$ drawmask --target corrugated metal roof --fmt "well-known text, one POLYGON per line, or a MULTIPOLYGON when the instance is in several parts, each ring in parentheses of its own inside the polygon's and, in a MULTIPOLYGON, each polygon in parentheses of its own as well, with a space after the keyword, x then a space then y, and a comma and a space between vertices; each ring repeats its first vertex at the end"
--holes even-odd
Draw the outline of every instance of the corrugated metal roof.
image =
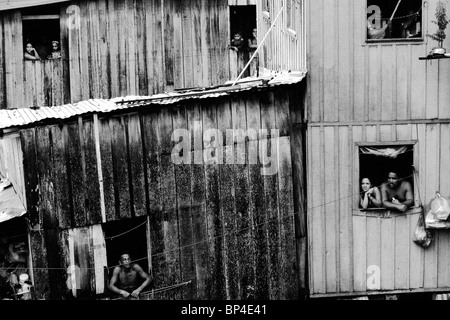
POLYGON ((72 1, 70 0, 0 0, 0 11, 15 9, 19 8, 36 6, 43 5, 51 4, 55 3, 72 1))
POLYGON ((68 104, 60 106, 31 108, 9 109, 4 109, 0 110, 0 129, 26 126, 32 124, 37 124, 42 121, 53 119, 61 120, 84 114, 95 113, 108 113, 116 110, 132 108, 149 105, 168 105, 175 104, 183 100, 192 99, 215 98, 228 95, 233 92, 239 92, 298 83, 304 78, 305 73, 290 74, 272 74, 257 78, 247 78, 243 79, 233 86, 228 83, 219 87, 158 94, 150 96, 133 96, 119 97, 107 100, 103 99, 91 99, 72 104, 68 104))

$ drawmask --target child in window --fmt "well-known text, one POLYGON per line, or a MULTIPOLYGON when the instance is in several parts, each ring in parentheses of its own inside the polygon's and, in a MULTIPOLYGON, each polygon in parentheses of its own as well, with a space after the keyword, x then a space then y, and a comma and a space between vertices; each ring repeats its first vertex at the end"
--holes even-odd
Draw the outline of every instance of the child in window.
POLYGON ((240 49, 244 46, 244 39, 239 31, 234 34, 233 40, 232 38, 231 43, 230 49, 235 50, 233 51, 237 51, 240 49))
POLYGON ((248 45, 249 49, 253 50, 257 48, 257 30, 255 27, 252 31, 252 37, 248 39, 248 45))
POLYGON ((59 42, 55 40, 56 41, 52 41, 52 50, 51 54, 47 56, 47 59, 57 59, 61 58, 61 54, 59 44, 59 42))

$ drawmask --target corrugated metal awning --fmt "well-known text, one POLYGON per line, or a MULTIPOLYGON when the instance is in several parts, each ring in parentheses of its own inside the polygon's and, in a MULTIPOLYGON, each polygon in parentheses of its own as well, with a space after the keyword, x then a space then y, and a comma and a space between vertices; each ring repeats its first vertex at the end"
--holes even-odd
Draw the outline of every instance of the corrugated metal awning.
POLYGON ((56 119, 60 120, 91 113, 104 114, 118 110, 142 107, 154 105, 172 105, 184 100, 193 99, 216 98, 238 92, 246 91, 259 90, 266 88, 295 84, 301 82, 305 77, 306 73, 278 73, 260 77, 241 79, 235 86, 227 84, 222 86, 177 92, 162 93, 149 96, 129 96, 113 98, 108 100, 102 99, 91 99, 72 104, 68 104, 60 106, 31 108, 9 109, 4 109, 0 110, 0 129, 5 129, 14 127, 19 128, 24 126, 38 123, 47 120, 56 119))
POLYGON ((63 2, 67 2, 71 0, 0 0, 0 11, 2 11, 21 8, 28 7, 43 5, 56 3, 63 2))
POLYGON ((0 223, 7 221, 13 218, 23 216, 26 212, 26 211, 19 197, 12 186, 7 188, 0 192, 0 223))

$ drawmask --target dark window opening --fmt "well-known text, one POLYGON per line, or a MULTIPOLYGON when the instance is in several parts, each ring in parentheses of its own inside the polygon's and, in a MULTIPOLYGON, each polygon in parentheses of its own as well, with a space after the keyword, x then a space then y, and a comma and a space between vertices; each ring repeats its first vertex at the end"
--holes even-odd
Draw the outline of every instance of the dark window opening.
MULTIPOLYGON (((397 173, 399 180, 406 180, 410 183, 414 192, 413 159, 413 145, 399 146, 387 146, 374 147, 373 146, 369 147, 360 146, 359 153, 360 172, 358 181, 360 193, 361 191, 361 183, 363 178, 368 178, 371 184, 381 190, 381 185, 387 181, 388 174, 393 171, 397 173)), ((370 211, 378 208, 370 207, 370 211)))
POLYGON ((0 299, 11 299, 16 300, 29 299, 29 297, 22 294, 18 294, 22 288, 20 281, 31 286, 31 277, 29 265, 28 230, 27 224, 25 218, 13 218, 0 224, 0 299))
POLYGON ((367 37, 368 40, 381 40, 385 39, 389 40, 412 39, 422 39, 422 0, 397 1, 385 0, 367 0, 367 19, 366 23, 367 37))
MULTIPOLYGON (((146 227, 147 217, 138 217, 140 218, 127 219, 123 219, 119 221, 109 222, 103 225, 103 229, 106 243, 107 259, 108 267, 110 268, 119 264, 120 256, 125 253, 129 254, 132 261, 140 265, 147 273, 149 269, 147 245, 147 229, 146 227)), ((112 269, 110 269, 110 275, 112 275, 112 269)))
POLYGON ((243 40, 242 45, 239 49, 244 48, 248 48, 248 40, 253 38, 253 30, 257 27, 256 22, 256 5, 247 5, 245 6, 230 6, 230 32, 231 38, 230 40, 232 45, 235 38, 236 33, 239 33, 243 40))
POLYGON ((51 5, 49 6, 40 6, 27 8, 22 11, 23 42, 23 53, 27 52, 36 57, 38 56, 32 51, 27 51, 27 44, 30 43, 37 53, 40 59, 59 59, 61 52, 59 6, 57 5, 51 5), (54 43, 56 40, 57 44, 54 43))

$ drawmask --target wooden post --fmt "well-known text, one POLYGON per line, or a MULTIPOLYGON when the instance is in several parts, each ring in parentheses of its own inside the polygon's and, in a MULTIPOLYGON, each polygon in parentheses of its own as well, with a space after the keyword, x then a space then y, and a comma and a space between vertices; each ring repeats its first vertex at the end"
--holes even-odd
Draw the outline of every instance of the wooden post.
POLYGON ((94 135, 95 143, 96 155, 98 171, 99 186, 100 194, 100 201, 101 209, 102 223, 106 223, 106 211, 105 207, 104 190, 103 181, 102 164, 101 160, 100 143, 99 134, 98 115, 94 113, 93 117, 94 127, 94 135))

